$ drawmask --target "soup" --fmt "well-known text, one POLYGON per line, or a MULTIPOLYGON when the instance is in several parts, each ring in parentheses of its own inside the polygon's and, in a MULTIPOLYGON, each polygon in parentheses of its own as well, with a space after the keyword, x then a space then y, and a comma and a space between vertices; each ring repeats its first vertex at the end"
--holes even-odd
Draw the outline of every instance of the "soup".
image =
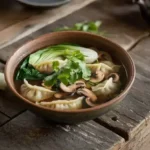
POLYGON ((93 107, 101 104, 105 102, 110 100, 120 94, 121 90, 123 89, 126 77, 125 71, 122 65, 115 60, 110 54, 105 51, 100 51, 94 48, 89 48, 83 47, 76 45, 67 45, 63 44, 61 45, 56 45, 39 50, 35 53, 31 54, 20 64, 18 69, 16 73, 16 78, 15 78, 17 90, 21 93, 20 94, 30 101, 38 105, 52 109, 63 110, 72 110, 83 109, 89 107, 93 107))

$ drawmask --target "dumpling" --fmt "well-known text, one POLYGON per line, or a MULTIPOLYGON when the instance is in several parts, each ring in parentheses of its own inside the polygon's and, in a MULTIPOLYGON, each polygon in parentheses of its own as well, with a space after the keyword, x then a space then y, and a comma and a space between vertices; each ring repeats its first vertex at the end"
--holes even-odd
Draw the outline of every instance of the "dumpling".
POLYGON ((59 68, 62 68, 67 62, 67 60, 51 60, 53 61, 42 62, 38 64, 33 65, 33 67, 37 69, 39 72, 46 73, 52 73, 54 71, 53 68, 53 62, 56 61, 59 63, 59 68))
POLYGON ((109 61, 101 61, 101 63, 105 64, 112 68, 113 68, 114 71, 118 72, 121 66, 119 65, 115 65, 113 62, 109 61))
POLYGON ((102 61, 100 64, 100 69, 106 76, 111 73, 118 73, 121 67, 120 65, 115 65, 113 62, 109 61, 102 61))
POLYGON ((92 71, 90 72, 94 73, 99 70, 100 71, 102 71, 105 75, 106 76, 110 74, 111 73, 118 73, 120 69, 121 66, 120 65, 116 65, 112 62, 110 61, 101 61, 103 62, 92 64, 87 64, 87 67, 92 71))
POLYGON ((92 90, 101 102, 102 101, 108 100, 117 94, 117 92, 119 92, 121 85, 120 81, 116 82, 113 82, 113 78, 112 77, 102 82, 97 85, 92 87, 92 90))
POLYGON ((81 109, 82 107, 82 102, 84 98, 84 96, 80 97, 76 98, 78 99, 74 99, 70 100, 72 99, 68 100, 70 99, 66 100, 55 100, 51 102, 38 102, 35 104, 47 107, 52 109, 61 110, 74 110, 81 109))
POLYGON ((34 102, 38 102, 52 97, 56 92, 54 91, 49 90, 43 87, 29 84, 27 80, 24 79, 24 84, 21 85, 21 89, 20 90, 22 95, 26 98, 34 102))
POLYGON ((87 67, 90 69, 92 73, 95 73, 98 69, 99 71, 101 67, 101 63, 97 63, 93 64, 87 64, 87 67))

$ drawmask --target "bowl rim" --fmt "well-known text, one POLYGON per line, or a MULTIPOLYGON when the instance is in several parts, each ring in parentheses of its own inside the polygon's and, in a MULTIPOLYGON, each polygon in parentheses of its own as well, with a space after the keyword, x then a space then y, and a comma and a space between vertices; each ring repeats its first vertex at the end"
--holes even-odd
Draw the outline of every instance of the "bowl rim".
POLYGON ((70 2, 70 0, 65 0, 58 2, 47 2, 43 4, 41 3, 31 1, 33 2, 31 2, 23 0, 16 0, 19 2, 23 4, 35 7, 56 7, 64 4, 70 2))
POLYGON ((58 32, 48 33, 40 36, 36 38, 33 40, 29 41, 25 43, 16 50, 11 56, 8 60, 5 67, 5 73, 4 71, 5 77, 5 79, 8 86, 11 90, 19 99, 24 101, 26 103, 33 106, 34 107, 45 110, 50 111, 64 113, 78 113, 94 111, 104 108, 120 101, 121 97, 127 96, 126 95, 130 89, 135 79, 136 69, 135 70, 135 65, 132 58, 131 57, 127 51, 122 48, 122 47, 108 39, 99 35, 94 34, 86 32, 80 31, 60 31, 58 32), (62 33, 67 34, 65 33, 74 34, 84 34, 93 37, 98 38, 109 43, 110 44, 114 45, 114 46, 119 48, 122 52, 123 51, 127 58, 130 63, 131 67, 131 77, 123 91, 118 95, 112 99, 102 104, 98 105, 94 107, 81 109, 75 110, 57 110, 42 106, 38 105, 37 105, 21 95, 13 86, 10 80, 8 72, 8 67, 10 63, 12 58, 13 58, 15 53, 19 51, 20 51, 20 49, 26 45, 27 45, 38 40, 40 40, 47 37, 57 34, 64 34, 62 33))

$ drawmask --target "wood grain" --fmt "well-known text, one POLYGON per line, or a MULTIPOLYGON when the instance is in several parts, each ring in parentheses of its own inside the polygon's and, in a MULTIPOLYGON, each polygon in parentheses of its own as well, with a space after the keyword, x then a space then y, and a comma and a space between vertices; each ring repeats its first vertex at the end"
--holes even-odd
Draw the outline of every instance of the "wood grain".
MULTIPOLYGON (((150 67, 148 64, 149 60, 147 56, 149 53, 149 49, 148 49, 150 41, 150 38, 147 38, 139 43, 130 53, 134 59, 137 70, 136 78, 133 86, 129 93, 123 102, 119 105, 113 110, 104 115, 97 120, 99 123, 104 125, 110 129, 114 131, 123 137, 127 140, 130 140, 135 138, 137 134, 140 134, 144 136, 141 132, 145 132, 147 135, 145 136, 148 136, 149 132, 146 133, 145 129, 149 123, 150 113, 150 90, 149 92, 150 86, 150 67), (112 118, 116 118, 115 120, 112 118)), ((137 142, 138 143, 140 141, 134 141, 135 143, 137 142)), ((138 138, 135 139, 138 140, 138 138)), ((132 145, 131 148, 132 150, 132 145)))
MULTIPOLYGON (((112 2, 111 0, 107 0, 103 1, 97 1, 82 9, 78 11, 73 13, 66 17, 59 20, 52 24, 48 25, 45 27, 33 33, 19 41, 9 45, 10 43, 6 43, 10 46, 0 49, 0 58, 4 61, 6 61, 9 57, 16 49, 18 47, 30 40, 31 40, 39 36, 53 31, 57 28, 65 26, 65 25, 70 26, 78 22, 89 21, 102 20, 103 23, 101 27, 101 30, 106 32, 105 36, 118 44, 127 50, 131 48, 134 44, 136 44, 138 40, 144 37, 149 35, 148 28, 144 21, 142 19, 139 13, 139 9, 135 6, 127 4, 122 3, 122 1, 116 0, 112 2), (133 18, 137 18, 135 22, 133 18), (108 10, 108 5, 110 6, 108 10)), ((31 22, 29 29, 25 29, 25 33, 34 29, 34 26, 31 22)), ((17 33, 21 28, 16 26, 17 33)), ((24 36, 25 36, 24 32, 23 34, 19 34, 19 37, 24 36)), ((6 34, 6 36, 10 36, 10 32, 9 34, 6 34)), ((42 18, 46 21, 46 17, 42 18)), ((39 22, 37 22, 36 26, 38 26, 39 22)), ((5 33, 0 32, 0 35, 5 33)), ((43 15, 41 16, 47 16, 47 14, 43 15)), ((15 31, 13 27, 10 28, 15 31)), ((9 41, 12 43, 14 41, 9 41)), ((33 18, 33 22, 35 21, 33 18)), ((9 31, 8 29, 5 31, 9 31)), ((6 41, 10 38, 6 39, 6 41)), ((30 20, 27 21, 30 22, 30 20)))
POLYGON ((134 5, 128 4, 128 2, 117 0, 112 0, 114 1, 108 0, 104 0, 106 1, 99 1, 95 2, 84 8, 60 20, 55 23, 40 30, 34 34, 33 33, 32 37, 37 38, 36 37, 45 33, 51 32, 57 28, 67 25, 67 26, 71 26, 74 24, 78 22, 91 21, 100 20, 102 21, 102 25, 100 30, 102 30, 102 32, 105 32, 104 36, 110 39, 118 44, 127 50, 129 49, 141 39, 148 36, 149 34, 148 29, 149 29, 147 25, 143 19, 142 19, 138 8, 134 5), (136 18, 136 20, 133 19, 136 18))
POLYGON ((112 132, 92 121, 76 125, 71 126, 67 125, 56 125, 49 122, 49 123, 45 121, 31 113, 27 111, 14 119, 2 127, 0 129, 0 144, 2 148, 6 150, 13 149, 17 150, 30 149, 34 150, 41 149, 48 150, 50 149, 55 150, 59 150, 63 149, 68 150, 77 150, 75 149, 82 150, 84 149, 89 150, 103 150, 114 149, 114 147, 118 149, 119 149, 124 141, 122 138, 112 132))
POLYGON ((30 8, 28 7, 23 6, 25 5, 20 5, 17 1, 13 0, 1 0, 0 3, 0 31, 10 26, 19 22, 32 16, 33 15, 40 13, 45 10, 30 8))
POLYGON ((3 113, 11 118, 12 118, 19 114, 25 110, 25 104, 24 106, 17 97, 13 95, 11 91, 8 89, 4 91, 0 91, 0 111, 3 112, 3 113))
MULTIPOLYGON (((19 114, 23 111, 25 110, 25 105, 24 107, 22 103, 20 103, 19 99, 15 96, 14 95, 9 89, 4 90, 6 91, 0 91, 0 112, 1 112, 7 116, 11 118, 12 118, 19 114)), ((4 64, 0 63, 0 72, 3 72, 4 70, 4 64)))
MULTIPOLYGON (((2 125, 10 119, 9 117, 4 114, 1 110, 1 105, 0 107, 0 127, 2 125)), ((1 62, 0 64, 0 71, 1 73, 4 69, 4 66, 1 62)), ((1 98, 0 100, 0 105, 1 103, 1 98)))
POLYGON ((1 126, 7 122, 8 122, 10 118, 2 113, 0 111, 0 126, 1 126))
POLYGON ((135 136, 131 141, 129 141, 125 144, 126 145, 122 147, 122 150, 149 150, 150 142, 150 129, 149 131, 150 126, 150 122, 148 120, 147 124, 143 129, 143 130, 136 135, 135 136))
POLYGON ((24 37, 25 37, 30 34, 36 31, 45 26, 54 22, 59 19, 64 17, 72 13, 73 12, 78 10, 96 0, 81 0, 83 1, 76 0, 72 0, 71 2, 58 8, 52 9, 50 9, 39 14, 32 16, 29 18, 17 23, 12 25, 0 32, 0 48, 6 47, 8 45, 15 42, 24 37))

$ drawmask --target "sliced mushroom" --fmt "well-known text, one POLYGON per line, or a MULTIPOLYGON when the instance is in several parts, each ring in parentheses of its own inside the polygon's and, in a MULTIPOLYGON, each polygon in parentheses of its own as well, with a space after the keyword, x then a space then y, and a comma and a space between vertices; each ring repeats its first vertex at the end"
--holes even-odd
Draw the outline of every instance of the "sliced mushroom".
POLYGON ((105 60, 112 61, 112 59, 110 55, 106 52, 102 51, 100 51, 99 54, 99 59, 100 61, 105 60))
POLYGON ((93 103, 97 101, 97 98, 95 94, 90 90, 85 88, 81 88, 77 90, 77 94, 81 95, 81 94, 85 96, 86 96, 86 100, 85 100, 87 104, 88 105, 92 107, 96 106, 97 105, 93 103))
POLYGON ((120 78, 118 74, 116 73, 112 73, 110 74, 106 77, 107 79, 111 77, 113 78, 113 82, 115 83, 119 81, 120 78))
POLYGON ((94 83, 96 83, 101 82, 104 78, 105 76, 103 72, 98 70, 97 69, 96 73, 93 74, 94 77, 91 77, 90 81, 94 83))
POLYGON ((64 85, 66 84, 60 83, 60 87, 62 91, 69 93, 75 92, 78 88, 84 88, 86 86, 84 81, 78 80, 80 81, 76 81, 73 85, 68 86, 64 85))
POLYGON ((87 104, 87 105, 92 107, 97 106, 97 104, 92 102, 91 102, 90 98, 86 98, 86 100, 85 100, 87 104))
POLYGON ((77 90, 77 94, 81 95, 81 94, 85 96, 91 100, 92 102, 96 102, 97 98, 95 94, 90 90, 86 88, 81 88, 77 90))

